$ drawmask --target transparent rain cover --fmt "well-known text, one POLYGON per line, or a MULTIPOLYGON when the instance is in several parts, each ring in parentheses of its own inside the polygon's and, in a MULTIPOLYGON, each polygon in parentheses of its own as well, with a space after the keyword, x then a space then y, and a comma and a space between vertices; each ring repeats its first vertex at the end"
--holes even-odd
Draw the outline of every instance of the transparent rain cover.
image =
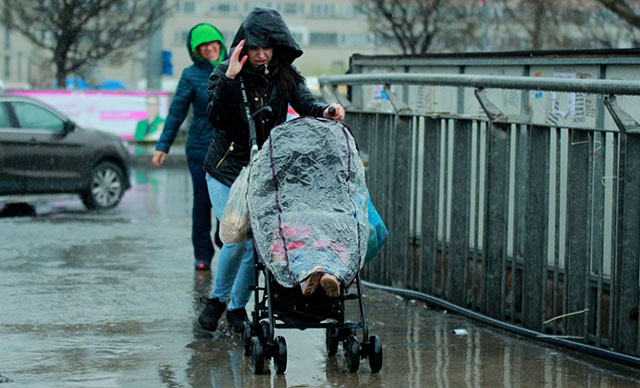
POLYGON ((363 164, 357 152, 355 142, 348 128, 341 122, 306 117, 302 117, 284 123, 272 129, 270 136, 253 158, 250 167, 250 178, 247 199, 251 228, 254 236, 257 253, 277 282, 286 287, 293 287, 315 272, 321 271, 332 274, 348 287, 364 263, 368 238, 367 194, 363 164))

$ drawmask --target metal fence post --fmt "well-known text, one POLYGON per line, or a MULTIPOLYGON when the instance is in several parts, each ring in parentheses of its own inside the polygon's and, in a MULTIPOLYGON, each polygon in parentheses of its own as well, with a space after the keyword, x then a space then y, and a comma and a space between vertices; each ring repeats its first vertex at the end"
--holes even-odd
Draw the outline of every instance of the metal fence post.
MULTIPOLYGON (((591 202, 592 185, 591 172, 591 156, 590 152, 593 142, 589 133, 581 131, 572 131, 570 136, 569 155, 568 159, 570 172, 567 191, 570 199, 567 203, 567 235, 568 247, 565 271, 565 289, 564 298, 567 312, 581 311, 588 308, 587 300, 590 287, 590 252, 589 241, 591 230, 591 214, 589 210, 591 202)), ((585 321, 588 314, 581 314, 565 318, 565 324, 567 335, 587 338, 587 329, 585 321)))
POLYGON ((545 127, 531 126, 529 135, 530 139, 530 144, 528 172, 528 195, 526 207, 525 226, 526 230, 523 275, 523 321, 526 327, 534 330, 541 331, 545 313, 546 297, 545 289, 547 273, 547 262, 546 258, 547 250, 547 234, 548 210, 549 132, 545 127))
MULTIPOLYGON (((485 239, 483 261, 483 276, 484 310, 488 316, 500 319, 504 318, 505 295, 503 285, 506 279, 505 267, 507 232, 507 217, 508 209, 507 202, 509 154, 509 124, 494 124, 489 126, 487 158, 486 198, 485 239)), ((512 266, 512 276, 516 275, 512 266)))

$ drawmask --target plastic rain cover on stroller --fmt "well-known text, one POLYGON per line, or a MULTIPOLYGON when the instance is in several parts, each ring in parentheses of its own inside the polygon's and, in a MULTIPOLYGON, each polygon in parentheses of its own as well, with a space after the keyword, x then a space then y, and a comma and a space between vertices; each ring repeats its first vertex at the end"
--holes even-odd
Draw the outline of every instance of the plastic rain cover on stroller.
POLYGON ((347 287, 364 264, 368 238, 367 193, 363 164, 357 152, 355 142, 348 128, 341 122, 306 117, 302 117, 284 123, 272 129, 270 136, 251 160, 249 188, 247 198, 250 222, 258 255, 279 284, 286 287, 293 287, 315 272, 323 272, 333 274, 347 287))

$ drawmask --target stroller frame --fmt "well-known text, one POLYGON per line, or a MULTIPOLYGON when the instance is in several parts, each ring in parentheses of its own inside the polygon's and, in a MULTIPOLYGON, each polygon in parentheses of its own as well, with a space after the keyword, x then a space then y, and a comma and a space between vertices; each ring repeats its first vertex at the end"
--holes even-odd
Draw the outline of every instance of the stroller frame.
POLYGON ((256 255, 254 263, 256 286, 252 287, 254 294, 254 309, 251 313, 250 322, 245 322, 242 335, 242 342, 245 356, 250 356, 253 373, 258 374, 263 372, 266 360, 273 358, 275 373, 280 374, 285 372, 287 364, 287 351, 285 337, 275 335, 275 329, 326 329, 325 340, 327 355, 331 357, 336 355, 339 343, 342 342, 348 372, 354 373, 359 369, 360 359, 368 358, 371 372, 378 373, 382 366, 382 347, 378 335, 369 335, 361 283, 359 273, 355 276, 356 293, 349 293, 347 288, 341 285, 340 296, 333 299, 326 296, 320 289, 310 296, 303 296, 300 287, 286 288, 278 284, 256 255), (345 300, 358 300, 360 312, 360 322, 344 322, 345 300), (258 286, 259 273, 264 273, 264 286, 258 286), (357 329, 362 329, 363 339, 360 343, 357 338, 357 329), (312 310, 322 309, 324 313, 319 315, 312 310))
MULTIPOLYGON (((294 328, 299 329, 322 328, 326 329, 325 339, 328 357, 335 356, 340 341, 342 341, 348 372, 353 373, 357 372, 361 358, 368 358, 371 371, 376 374, 382 368, 382 344, 377 334, 369 336, 359 271, 356 275, 355 282, 358 294, 349 294, 344 286, 340 286, 340 297, 325 301, 327 309, 325 315, 315 316, 308 309, 313 301, 313 307, 318 308, 317 300, 311 296, 302 296, 299 285, 293 288, 285 288, 278 284, 255 253, 254 256, 255 286, 251 287, 255 294, 254 309, 250 322, 244 322, 242 340, 245 356, 250 356, 253 373, 258 374, 263 372, 265 361, 273 357, 275 372, 281 375, 287 368, 287 351, 285 337, 275 335, 275 328, 294 328), (344 322, 344 301, 358 298, 360 310, 360 323, 344 322), (283 293, 294 295, 293 304, 278 304, 285 302, 277 296, 283 293), (359 343, 356 335, 358 327, 363 329, 363 341, 359 343), (265 282, 264 287, 258 286, 259 274, 264 272, 265 282), (336 322, 322 322, 331 318, 336 322), (277 323, 275 319, 280 319, 284 323, 277 323)), ((251 114, 244 82, 241 76, 239 77, 242 100, 248 123, 251 147, 250 162, 252 162, 258 150, 254 118, 264 111, 271 111, 270 105, 265 106, 251 114)), ((334 114, 336 109, 329 107, 329 113, 334 114)), ((314 294, 323 294, 317 290, 314 294)))

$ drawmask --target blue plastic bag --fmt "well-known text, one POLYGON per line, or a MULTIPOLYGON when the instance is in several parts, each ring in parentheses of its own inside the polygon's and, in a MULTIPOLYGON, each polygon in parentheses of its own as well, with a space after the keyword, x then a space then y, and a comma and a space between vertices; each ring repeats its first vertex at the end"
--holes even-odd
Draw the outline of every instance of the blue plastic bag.
POLYGON ((367 191, 368 220, 369 224, 369 237, 367 245, 367 251, 365 257, 365 263, 376 256, 388 238, 388 231, 379 214, 373 205, 369 194, 367 191))

